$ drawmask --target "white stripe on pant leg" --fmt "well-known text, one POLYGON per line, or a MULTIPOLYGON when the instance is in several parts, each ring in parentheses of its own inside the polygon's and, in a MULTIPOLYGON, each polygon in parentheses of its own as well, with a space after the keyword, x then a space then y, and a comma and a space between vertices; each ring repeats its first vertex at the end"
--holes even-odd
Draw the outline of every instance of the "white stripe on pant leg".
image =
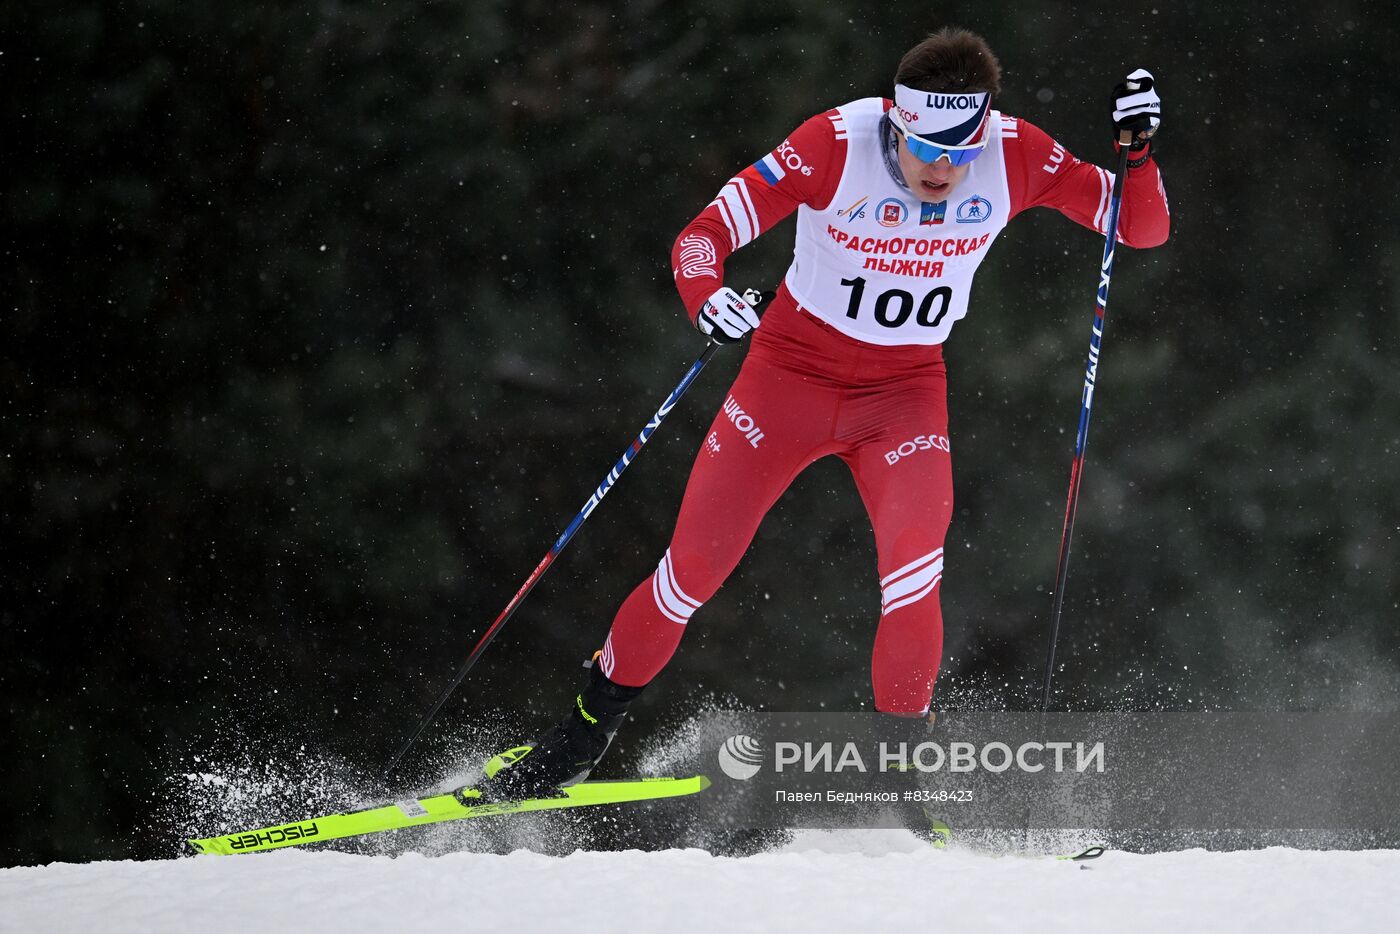
POLYGON ((915 602, 928 594, 942 577, 942 562, 940 561, 924 571, 903 580, 882 591, 882 612, 887 613, 894 609, 915 602))
POLYGON ((882 614, 918 601, 932 592, 940 580, 943 567, 943 549, 940 548, 906 565, 882 580, 882 614))
POLYGON ((668 549, 658 568, 664 570, 666 581, 672 593, 676 595, 683 603, 691 607, 691 612, 700 607, 701 601, 695 599, 686 594, 680 586, 674 572, 674 565, 668 549))
POLYGON ((701 603, 685 594, 675 579, 669 548, 652 577, 654 599, 659 609, 666 617, 674 622, 684 625, 701 603))
POLYGON ((900 608, 919 601, 932 592, 941 580, 940 573, 918 591, 888 604, 882 608, 882 616, 900 608))
POLYGON ((881 579, 881 585, 882 589, 887 587, 896 580, 912 573, 927 564, 943 556, 943 549, 939 548, 918 558, 881 579))
POLYGON ((886 607, 926 587, 932 580, 941 575, 943 568, 942 556, 916 571, 889 584, 882 588, 882 602, 886 607))

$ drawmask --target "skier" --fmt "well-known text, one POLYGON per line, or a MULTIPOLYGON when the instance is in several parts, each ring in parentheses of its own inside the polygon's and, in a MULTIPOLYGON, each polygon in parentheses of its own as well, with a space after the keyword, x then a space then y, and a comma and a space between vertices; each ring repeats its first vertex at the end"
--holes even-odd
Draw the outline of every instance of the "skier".
MULTIPOLYGON (((826 454, 839 456, 851 470, 875 531, 882 606, 874 640, 872 678, 876 710, 910 717, 928 712, 943 647, 938 593, 953 499, 942 345, 955 322, 965 316, 973 275, 1006 222, 1028 208, 1047 206, 1102 234, 1106 228, 1112 173, 1077 159, 1034 125, 991 108, 1001 83, 999 63, 981 36, 947 27, 914 46, 898 63, 893 99, 867 98, 836 107, 807 120, 775 149, 728 181, 709 205, 680 232, 672 251, 674 281, 692 323, 715 342, 735 342, 754 332, 752 347, 693 465, 670 546, 655 571, 624 600, 570 712, 539 739, 493 756, 482 790, 505 797, 535 796, 584 779, 604 754, 630 705, 670 659, 692 617, 735 567, 767 511, 802 469, 826 454), (724 260, 795 210, 798 214, 794 260, 761 322, 751 303, 723 283, 724 260)), ((1151 141, 1160 124, 1160 103, 1151 74, 1139 68, 1114 90, 1114 130, 1133 132, 1118 229, 1119 242, 1141 249, 1167 239, 1170 216, 1151 141)))

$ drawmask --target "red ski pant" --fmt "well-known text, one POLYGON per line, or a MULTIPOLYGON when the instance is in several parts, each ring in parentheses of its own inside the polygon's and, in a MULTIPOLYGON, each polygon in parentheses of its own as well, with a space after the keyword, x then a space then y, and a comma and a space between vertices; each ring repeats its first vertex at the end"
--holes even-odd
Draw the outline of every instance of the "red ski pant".
POLYGON ((850 468, 876 534, 881 604, 873 651, 872 679, 877 710, 893 713, 919 713, 928 709, 942 652, 942 622, 938 598, 944 562, 943 546, 952 511, 951 463, 947 428, 946 375, 939 346, 882 347, 854 340, 796 307, 784 288, 772 305, 694 463, 670 546, 654 572, 620 606, 600 658, 604 673, 619 684, 646 685, 671 658, 693 613, 721 586, 749 545, 762 518, 799 473, 818 458, 835 454, 850 468))

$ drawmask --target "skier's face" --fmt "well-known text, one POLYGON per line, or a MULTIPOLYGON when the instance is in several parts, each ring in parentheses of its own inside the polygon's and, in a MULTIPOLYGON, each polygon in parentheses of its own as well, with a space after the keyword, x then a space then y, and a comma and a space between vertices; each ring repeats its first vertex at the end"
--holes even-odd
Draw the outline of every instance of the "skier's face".
POLYGON ((945 200, 967 175, 970 165, 954 166, 945 158, 932 163, 923 162, 911 152, 906 141, 901 136, 898 148, 898 161, 903 176, 911 191, 923 201, 936 202, 945 200))

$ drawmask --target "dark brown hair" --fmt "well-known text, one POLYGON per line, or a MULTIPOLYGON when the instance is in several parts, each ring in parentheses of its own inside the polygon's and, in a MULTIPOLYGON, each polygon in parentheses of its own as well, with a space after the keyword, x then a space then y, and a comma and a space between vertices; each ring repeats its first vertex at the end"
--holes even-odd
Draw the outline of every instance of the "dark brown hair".
POLYGON ((965 29, 945 27, 926 38, 903 56, 896 71, 895 82, 917 90, 936 93, 1000 93, 1001 70, 997 58, 983 38, 965 29))

